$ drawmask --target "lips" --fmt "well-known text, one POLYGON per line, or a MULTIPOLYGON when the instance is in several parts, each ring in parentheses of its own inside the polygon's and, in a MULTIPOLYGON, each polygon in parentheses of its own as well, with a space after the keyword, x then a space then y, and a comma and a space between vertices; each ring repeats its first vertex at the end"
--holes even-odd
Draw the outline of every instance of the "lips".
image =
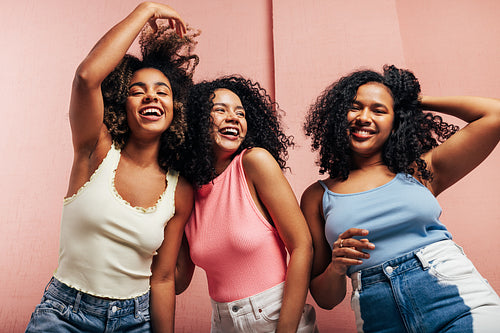
POLYGON ((219 131, 222 135, 238 137, 239 135, 239 130, 236 128, 230 127, 226 127, 219 130, 219 131))
POLYGON ((351 127, 350 129, 350 133, 353 137, 361 139, 366 139, 370 137, 377 132, 372 129, 368 128, 361 127, 363 128, 355 127, 351 127))
POLYGON ((164 112, 160 108, 156 107, 147 107, 140 110, 139 111, 139 115, 143 118, 145 118, 149 120, 157 120, 163 116, 164 112))

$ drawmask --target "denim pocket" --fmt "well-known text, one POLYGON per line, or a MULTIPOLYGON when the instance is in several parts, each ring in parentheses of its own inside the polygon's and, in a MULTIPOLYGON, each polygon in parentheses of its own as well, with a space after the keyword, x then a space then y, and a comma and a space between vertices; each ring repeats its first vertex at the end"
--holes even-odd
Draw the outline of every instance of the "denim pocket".
POLYGON ((279 319, 282 304, 281 299, 279 302, 275 302, 261 309, 262 311, 260 314, 265 321, 272 323, 276 323, 279 319))
POLYGON ((68 306, 62 302, 54 299, 48 298, 47 298, 35 308, 35 313, 37 313, 54 312, 62 316, 66 316, 69 310, 68 306))
POLYGON ((144 321, 150 321, 150 314, 149 309, 144 309, 146 310, 142 310, 138 313, 138 317, 144 321))
POLYGON ((430 273, 435 276, 441 279, 448 280, 458 280, 471 277, 475 273, 475 269, 473 265, 470 261, 464 254, 457 254, 446 256, 442 258, 438 258, 430 262, 430 273))

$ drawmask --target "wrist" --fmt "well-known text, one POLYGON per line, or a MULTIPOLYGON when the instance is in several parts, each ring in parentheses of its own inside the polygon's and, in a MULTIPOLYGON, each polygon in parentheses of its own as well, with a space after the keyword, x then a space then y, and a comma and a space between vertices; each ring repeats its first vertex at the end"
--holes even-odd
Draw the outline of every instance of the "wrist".
POLYGON ((151 17, 154 15, 155 11, 155 3, 151 2, 141 2, 136 8, 136 10, 141 11, 142 11, 149 14, 149 17, 151 17))
POLYGON ((334 266, 334 265, 331 261, 330 263, 326 269, 326 274, 327 272, 328 276, 333 277, 339 279, 344 278, 345 280, 345 275, 347 270, 346 268, 344 269, 334 266))

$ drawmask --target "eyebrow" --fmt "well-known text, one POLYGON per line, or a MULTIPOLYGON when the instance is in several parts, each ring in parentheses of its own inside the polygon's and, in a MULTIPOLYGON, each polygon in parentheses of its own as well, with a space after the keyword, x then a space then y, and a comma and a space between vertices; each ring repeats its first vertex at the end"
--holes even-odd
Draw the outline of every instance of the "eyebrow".
MULTIPOLYGON (((221 102, 217 103, 213 103, 213 106, 217 106, 218 105, 226 107, 227 107, 229 106, 225 103, 220 103, 221 102)), ((236 109, 242 109, 244 110, 243 106, 238 105, 237 107, 236 105, 236 109)))
MULTIPOLYGON (((375 103, 374 102, 373 107, 382 107, 387 109, 388 107, 388 106, 382 103, 375 103)), ((357 100, 355 100, 351 103, 353 104, 360 105, 364 105, 361 101, 357 100)))
MULTIPOLYGON (((130 89, 135 86, 138 86, 143 88, 147 86, 146 85, 144 82, 135 82, 129 86, 129 90, 130 89)), ((171 90, 170 86, 169 86, 164 82, 159 81, 154 83, 155 86, 163 86, 171 90)))

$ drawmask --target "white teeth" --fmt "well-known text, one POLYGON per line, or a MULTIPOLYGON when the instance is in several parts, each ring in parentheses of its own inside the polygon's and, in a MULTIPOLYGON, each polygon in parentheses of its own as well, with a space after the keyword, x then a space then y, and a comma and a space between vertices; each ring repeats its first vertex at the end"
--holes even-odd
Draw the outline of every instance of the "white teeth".
POLYGON ((150 115, 161 116, 161 113, 159 109, 153 108, 147 108, 149 109, 145 109, 140 112, 142 116, 143 115, 150 115))
POLYGON ((239 135, 238 134, 238 130, 233 128, 226 128, 221 131, 222 134, 236 135, 235 136, 239 135))
POLYGON ((366 135, 371 134, 371 132, 366 130, 357 129, 353 129, 350 131, 355 132, 359 134, 366 135))

